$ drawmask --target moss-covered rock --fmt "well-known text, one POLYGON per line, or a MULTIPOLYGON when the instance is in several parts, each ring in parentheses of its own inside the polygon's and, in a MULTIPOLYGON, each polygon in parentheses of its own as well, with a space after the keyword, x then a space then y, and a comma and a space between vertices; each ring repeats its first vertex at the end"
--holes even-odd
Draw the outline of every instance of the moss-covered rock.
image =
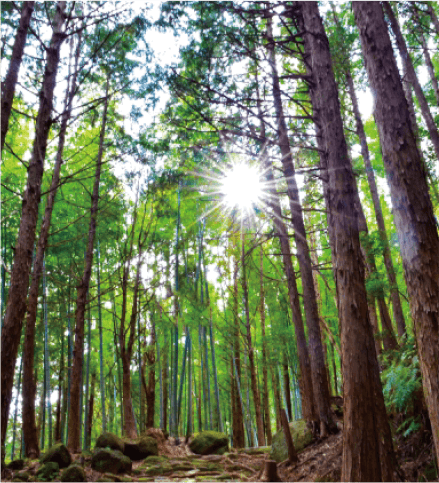
POLYGON ((124 454, 124 449, 125 445, 124 441, 116 435, 109 432, 105 432, 100 435, 96 441, 95 448, 109 448, 114 450, 118 450, 124 454))
POLYGON ((132 463, 130 459, 118 450, 113 450, 105 448, 96 448, 93 454, 91 462, 91 466, 93 469, 102 473, 110 472, 111 473, 122 473, 131 471, 132 463))
MULTIPOLYGON (((305 420, 301 419, 296 421, 290 422, 289 426, 296 452, 300 452, 301 451, 312 442, 313 438, 312 431, 308 428, 305 420)), ((274 460, 277 462, 281 462, 288 458, 288 451, 283 430, 281 430, 275 434, 272 439, 272 445, 270 455, 270 459, 274 460)))
POLYGON ((87 481, 85 472, 83 468, 77 464, 73 464, 62 471, 60 478, 61 482, 85 482, 87 481))
POLYGON ((173 472, 172 466, 168 463, 163 463, 165 464, 155 465, 148 468, 144 471, 145 475, 150 477, 163 475, 168 474, 173 472))
POLYGON ((42 463, 55 462, 59 464, 59 468, 63 468, 68 467, 71 463, 71 456, 66 446, 61 443, 57 443, 51 447, 41 456, 40 461, 42 463))
POLYGON ((164 455, 160 455, 158 456, 149 456, 144 460, 144 464, 152 465, 154 464, 158 464, 169 460, 168 456, 164 455))
POLYGON ((158 456, 158 445, 156 439, 148 436, 142 436, 134 440, 124 440, 124 448, 123 453, 131 459, 131 460, 136 461, 142 460, 150 456, 158 456))
POLYGON ((49 461, 41 466, 38 470, 36 474, 37 480, 40 481, 51 481, 58 475, 59 471, 60 468, 58 463, 57 462, 49 461))
POLYGON ((29 481, 31 475, 30 474, 28 471, 18 471, 18 472, 14 474, 13 480, 18 481, 25 482, 29 481))
POLYGON ((223 454, 228 451, 228 438, 226 434, 218 432, 212 431, 203 431, 203 432, 196 434, 190 443, 189 447, 193 453, 204 455, 219 454, 223 454))
POLYGON ((8 469, 15 470, 22 470, 24 467, 24 460, 22 459, 18 459, 10 462, 7 466, 8 469))

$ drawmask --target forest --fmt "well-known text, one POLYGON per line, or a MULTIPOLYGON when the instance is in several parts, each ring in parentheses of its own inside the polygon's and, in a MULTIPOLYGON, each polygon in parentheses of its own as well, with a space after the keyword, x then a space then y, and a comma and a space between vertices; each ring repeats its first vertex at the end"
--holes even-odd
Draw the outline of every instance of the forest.
POLYGON ((431 1, 370 2, 224 1, 131 2, 124 1, 1 1, 1 470, 3 481, 438 481, 439 435, 439 4, 431 1))

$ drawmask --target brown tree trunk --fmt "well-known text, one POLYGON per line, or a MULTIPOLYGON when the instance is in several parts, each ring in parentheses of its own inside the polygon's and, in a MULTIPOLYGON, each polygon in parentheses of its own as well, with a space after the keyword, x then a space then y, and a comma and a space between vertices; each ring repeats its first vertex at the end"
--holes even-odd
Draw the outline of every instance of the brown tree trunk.
POLYGON ((426 39, 424 35, 423 28, 418 15, 416 8, 413 9, 415 19, 419 27, 418 30, 418 34, 421 40, 424 58, 429 74, 430 80, 431 81, 437 104, 439 105, 439 86, 438 81, 435 74, 434 68, 429 51, 428 44, 426 39))
POLYGON ((352 104, 356 125, 356 130, 360 141, 361 151, 365 166, 369 187, 371 194, 374 207, 376 220, 381 237, 384 243, 383 255, 390 286, 393 313, 397 327, 399 337, 405 336, 406 331, 406 327, 401 305, 393 262, 391 256, 390 247, 381 206, 373 168, 371 163, 367 140, 358 104, 353 81, 350 71, 346 68, 345 75, 352 104))
POLYGON ((34 362, 35 328, 37 313, 39 285, 43 268, 43 261, 51 224, 51 218, 58 188, 67 128, 71 115, 72 103, 76 90, 80 49, 80 40, 79 38, 75 56, 75 63, 72 84, 67 86, 63 113, 58 137, 59 141, 52 177, 51 184, 46 203, 45 211, 40 231, 34 263, 26 313, 26 329, 24 342, 23 361, 23 435, 25 443, 25 453, 28 458, 38 458, 39 452, 35 418, 35 401, 36 389, 34 381, 34 362))
POLYGON ((99 188, 103 156, 104 152, 104 143, 107 118, 109 79, 107 79, 104 107, 100 133, 99 150, 97 155, 95 176, 91 202, 90 218, 88 240, 85 258, 85 263, 83 275, 77 291, 76 311, 75 316, 76 321, 75 332, 75 342, 73 354, 70 403, 68 447, 72 453, 76 453, 80 452, 80 395, 83 361, 84 327, 85 311, 93 261, 93 247, 96 230, 99 196, 99 188))
POLYGON ((301 31, 307 32, 304 37, 307 67, 311 70, 312 80, 310 92, 314 115, 318 117, 318 136, 322 173, 324 177, 324 193, 328 214, 328 231, 330 239, 337 293, 342 345, 344 394, 344 415, 342 481, 381 481, 382 476, 380 458, 379 425, 381 421, 377 414, 376 398, 381 397, 384 406, 383 394, 377 394, 374 378, 379 372, 371 324, 369 319, 364 268, 362 261, 355 196, 356 188, 344 135, 336 82, 334 76, 327 37, 319 14, 317 2, 299 2, 303 16, 301 31))
POLYGON ((267 363, 267 351, 265 331, 265 295, 263 279, 263 252, 261 247, 260 258, 260 318, 261 326, 262 348, 262 364, 263 386, 263 406, 264 422, 266 438, 266 444, 271 446, 272 439, 271 422, 269 406, 268 378, 267 363))
POLYGON ((273 222, 276 234, 279 239, 281 250, 283 264, 287 282, 289 299, 295 331, 300 371, 300 377, 303 383, 300 385, 302 401, 303 416, 307 421, 312 422, 316 420, 310 362, 306 340, 296 281, 287 229, 282 219, 282 211, 278 194, 275 188, 275 183, 272 164, 270 158, 266 157, 264 165, 267 180, 269 197, 268 204, 273 212, 273 222))
POLYGON ((132 404, 131 389, 131 380, 130 367, 131 359, 128 355, 126 351, 123 351, 121 359, 122 359, 123 388, 123 398, 124 420, 124 436, 130 438, 137 438, 137 432, 134 417, 134 413, 132 404))
POLYGON ((358 27, 370 83, 376 95, 376 107, 375 112, 383 154, 383 158, 391 193, 395 223, 397 227, 410 304, 417 340, 423 383, 437 456, 439 461, 439 264, 439 240, 431 202, 419 152, 411 125, 409 113, 381 6, 377 3, 369 2, 353 2, 353 9, 358 27))
POLYGON ((155 347, 156 343, 155 324, 153 323, 151 334, 151 342, 149 347, 146 353, 146 357, 148 364, 148 382, 145 393, 146 397, 147 412, 146 415, 146 428, 152 428, 154 425, 155 403, 155 347))
POLYGON ((398 47, 404 67, 413 86, 416 96, 418 99, 422 115, 427 126, 437 159, 439 160, 439 134, 437 126, 434 120, 418 79, 404 39, 398 22, 390 4, 387 2, 383 2, 383 6, 390 21, 392 30, 395 36, 398 47))
POLYGON ((265 446, 265 438, 263 421, 261 407, 256 370, 254 351, 251 334, 250 316, 250 312, 248 296, 248 288, 246 276, 245 249, 245 236, 242 232, 241 249, 242 283, 246 320, 246 334, 248 353, 250 373, 251 390, 252 390, 255 411, 257 430, 258 446, 265 446))
POLYGON ((233 342, 231 371, 233 383, 234 406, 234 411, 232 416, 233 438, 235 448, 242 448, 245 446, 244 423, 244 417, 238 387, 235 376, 235 367, 239 379, 241 379, 240 339, 240 332, 238 310, 238 258, 235 258, 234 262, 233 283, 233 307, 234 327, 233 342))
POLYGON ((256 85, 258 114, 261 132, 262 150, 260 157, 267 181, 267 185, 268 199, 267 203, 273 213, 273 222, 276 235, 279 239, 282 256, 283 265, 287 283, 289 299, 295 331, 301 381, 300 388, 303 412, 303 418, 312 423, 316 420, 316 411, 314 403, 310 361, 303 323, 295 274, 292 262, 292 258, 289 239, 287 229, 283 221, 282 210, 279 195, 276 189, 276 185, 271 158, 267 154, 266 147, 267 143, 265 127, 265 122, 262 111, 258 80, 258 74, 256 69, 256 85))
POLYGON ((417 146, 421 157, 423 168, 428 180, 430 181, 430 187, 433 194, 437 203, 439 204, 439 193, 437 188, 436 183, 431 174, 431 172, 427 164, 426 164, 423 152, 421 148, 420 142, 419 129, 416 118, 415 106, 412 93, 412 85, 408 78, 407 74, 404 70, 404 76, 403 89, 407 100, 411 124, 416 140, 417 146))
POLYGON ((282 103, 280 84, 276 64, 274 45, 270 16, 267 20, 267 46, 271 68, 272 87, 276 120, 278 143, 280 148, 283 173, 287 183, 287 190, 290 204, 291 218, 294 229, 294 236, 302 281, 303 297, 308 334, 308 351, 310 359, 313 394, 320 426, 320 436, 324 437, 336 429, 331 417, 329 387, 323 352, 317 303, 312 273, 312 268, 299 193, 295 176, 295 170, 282 103))
POLYGON ((35 1, 23 1, 20 22, 15 37, 11 58, 7 74, 4 82, 2 82, 1 91, 1 152, 3 152, 4 145, 9 123, 9 118, 11 113, 18 75, 22 60, 25 45, 27 37, 28 29, 34 8, 35 1))
POLYGON ((1 343, 1 434, 2 448, 5 441, 9 410, 12 394, 13 378, 23 320, 26 309, 26 300, 29 284, 29 275, 32 259, 41 189, 48 135, 51 127, 51 117, 53 106, 53 98, 57 71, 60 58, 60 48, 65 35, 62 31, 64 23, 66 2, 58 2, 53 23, 53 31, 50 46, 47 50, 46 68, 41 91, 39 109, 36 122, 35 138, 31 157, 28 168, 28 176, 26 189, 23 198, 22 211, 18 236, 15 248, 14 264, 12 269, 9 294, 3 325, 1 343))
MULTIPOLYGON (((94 399, 95 391, 95 387, 96 373, 92 372, 91 385, 90 395, 88 403, 88 409, 86 425, 86 435, 87 441, 85 445, 86 448, 90 448, 93 421, 94 399)), ((86 403, 87 405, 87 400, 86 403)))
POLYGON ((427 4, 428 8, 428 12, 431 18, 437 34, 439 37, 439 21, 437 16, 432 5, 432 2, 428 2, 427 4))

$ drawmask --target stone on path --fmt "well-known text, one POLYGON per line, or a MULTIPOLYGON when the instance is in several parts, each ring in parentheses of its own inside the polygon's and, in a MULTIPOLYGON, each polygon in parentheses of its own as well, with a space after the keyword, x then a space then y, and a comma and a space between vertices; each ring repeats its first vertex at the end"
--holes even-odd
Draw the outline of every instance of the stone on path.
POLYGON ((189 447, 191 451, 197 454, 204 455, 210 455, 214 454, 221 455, 228 451, 228 438, 226 434, 218 432, 212 431, 204 431, 195 435, 191 442, 189 443, 189 447))
MULTIPOLYGON (((312 431, 308 428, 305 420, 301 419, 296 421, 290 422, 289 425, 295 448, 297 453, 301 451, 312 442, 313 438, 312 431)), ((271 459, 277 462, 281 462, 288 458, 288 450, 283 430, 281 430, 273 436, 272 443, 272 447, 270 455, 271 459)))

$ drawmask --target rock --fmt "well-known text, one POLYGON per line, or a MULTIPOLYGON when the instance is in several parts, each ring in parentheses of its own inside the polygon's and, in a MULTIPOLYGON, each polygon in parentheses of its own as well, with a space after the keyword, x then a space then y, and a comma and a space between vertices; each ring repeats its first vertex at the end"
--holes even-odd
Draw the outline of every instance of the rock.
POLYGON ((112 433, 108 432, 104 432, 97 439, 95 444, 95 448, 105 448, 107 447, 111 449, 118 450, 124 454, 124 449, 125 445, 124 441, 116 435, 112 433))
POLYGON ((58 463, 59 467, 62 468, 68 467, 71 463, 71 456, 66 446, 61 443, 57 443, 50 448, 41 456, 40 461, 41 463, 54 462, 58 463))
MULTIPOLYGON (((307 426, 305 420, 301 419, 296 421, 290 422, 289 426, 295 448, 297 453, 301 451, 312 442, 313 438, 312 431, 307 426)), ((272 448, 270 454, 270 458, 278 463, 283 461, 288 458, 288 451, 283 430, 281 430, 275 434, 272 439, 272 448)))
POLYGON ((159 465, 155 465, 148 468, 144 471, 145 475, 150 477, 155 476, 163 475, 165 474, 172 473, 173 471, 172 466, 168 463, 167 462, 159 465))
POLYGON ((58 475, 60 467, 59 466, 58 462, 50 461, 48 461, 40 467, 36 474, 37 479, 41 481, 51 481, 58 475))
POLYGON ((156 439, 148 436, 142 436, 134 440, 124 440, 125 445, 124 449, 123 454, 127 456, 132 460, 136 461, 145 459, 149 456, 158 456, 158 445, 156 439))
POLYGON ((18 481, 25 482, 29 481, 31 475, 30 474, 28 471, 19 471, 14 475, 13 480, 18 481))
POLYGON ((60 478, 61 482, 87 482, 86 475, 84 469, 80 466, 76 464, 73 464, 63 470, 60 478))
POLYGON ((164 462, 168 460, 168 456, 164 455, 159 455, 161 456, 149 456, 145 459, 144 464, 150 464, 148 465, 158 464, 164 462))
POLYGON ((91 463, 91 467, 95 470, 105 474, 106 472, 113 473, 120 473, 127 472, 131 471, 132 463, 130 459, 121 452, 117 450, 113 450, 105 448, 98 448, 94 451, 91 463))
POLYGON ((22 470, 24 466, 24 460, 22 459, 18 459, 10 462, 7 466, 8 469, 15 470, 22 470))
POLYGON ((218 432, 212 431, 203 431, 203 432, 196 434, 192 440, 189 444, 191 451, 197 454, 203 455, 222 454, 228 451, 228 438, 226 434, 218 432))

